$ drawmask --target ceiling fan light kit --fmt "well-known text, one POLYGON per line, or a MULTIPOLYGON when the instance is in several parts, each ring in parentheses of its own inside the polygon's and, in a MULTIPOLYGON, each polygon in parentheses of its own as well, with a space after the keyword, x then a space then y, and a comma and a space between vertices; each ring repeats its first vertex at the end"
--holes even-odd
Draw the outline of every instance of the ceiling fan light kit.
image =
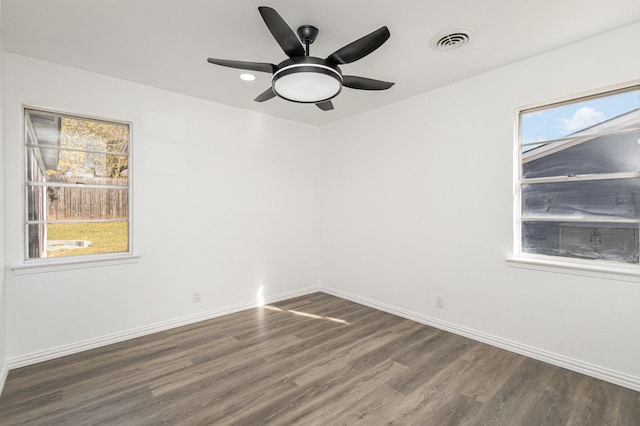
POLYGON ((267 7, 258 7, 259 11, 265 23, 275 39, 289 58, 277 64, 250 62, 209 58, 207 62, 223 66, 261 72, 268 72, 272 74, 272 86, 253 99, 258 102, 263 102, 277 96, 288 101, 300 103, 314 103, 323 111, 333 110, 332 99, 340 93, 343 87, 362 90, 386 90, 395 83, 355 76, 344 76, 339 66, 357 61, 380 47, 390 36, 388 28, 383 27, 343 47, 324 59, 315 57, 309 55, 309 47, 317 38, 318 28, 306 24, 298 28, 297 36, 274 9, 267 7))
POLYGON ((273 74, 272 85, 274 92, 280 97, 290 101, 304 103, 315 103, 329 100, 341 93, 343 81, 342 74, 337 66, 332 66, 325 61, 306 56, 287 60, 278 65, 278 70, 273 74))

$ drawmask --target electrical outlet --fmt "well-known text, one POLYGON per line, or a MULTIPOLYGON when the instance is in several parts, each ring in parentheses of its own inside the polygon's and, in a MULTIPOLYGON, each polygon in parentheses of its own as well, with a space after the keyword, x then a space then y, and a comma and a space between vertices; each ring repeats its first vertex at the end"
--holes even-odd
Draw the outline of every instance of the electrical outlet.
POLYGON ((193 302, 196 303, 200 303, 201 301, 201 292, 199 291, 194 291, 193 296, 193 302))
POLYGON ((444 309, 444 297, 442 296, 436 296, 436 304, 437 308, 444 309))

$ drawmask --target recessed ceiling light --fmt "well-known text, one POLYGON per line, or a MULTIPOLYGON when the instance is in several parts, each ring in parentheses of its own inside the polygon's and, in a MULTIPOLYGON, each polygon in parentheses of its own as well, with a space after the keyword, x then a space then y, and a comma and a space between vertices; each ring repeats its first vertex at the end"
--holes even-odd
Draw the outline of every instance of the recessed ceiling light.
POLYGON ((245 81, 254 81, 256 77, 252 74, 246 73, 244 73, 240 75, 240 78, 245 81))
POLYGON ((456 49, 461 47, 469 43, 476 32, 472 28, 466 27, 455 27, 440 32, 433 36, 430 42, 430 45, 434 50, 445 51, 456 49))

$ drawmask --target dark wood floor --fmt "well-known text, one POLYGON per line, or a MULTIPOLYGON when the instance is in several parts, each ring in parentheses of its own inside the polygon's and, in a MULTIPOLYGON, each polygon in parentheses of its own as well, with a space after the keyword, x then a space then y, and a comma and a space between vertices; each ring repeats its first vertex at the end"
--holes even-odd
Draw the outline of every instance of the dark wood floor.
POLYGON ((0 401, 0 425, 90 425, 99 424, 132 425, 164 424, 201 425, 221 424, 258 425, 264 424, 361 425, 393 424, 412 425, 640 425, 640 393, 534 360, 322 293, 301 297, 11 371, 0 401))

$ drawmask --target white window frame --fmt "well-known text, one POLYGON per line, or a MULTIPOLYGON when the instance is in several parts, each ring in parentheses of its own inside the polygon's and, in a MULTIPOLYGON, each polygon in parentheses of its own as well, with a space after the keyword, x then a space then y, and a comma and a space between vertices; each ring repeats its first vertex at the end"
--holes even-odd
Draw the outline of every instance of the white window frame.
MULTIPOLYGON (((140 255, 134 254, 133 241, 133 181, 134 167, 132 143, 133 139, 133 122, 124 120, 94 116, 87 114, 56 110, 30 105, 22 105, 21 112, 22 127, 21 134, 21 151, 23 156, 22 179, 22 193, 23 253, 23 263, 12 267, 13 275, 19 275, 80 268, 114 265, 136 262, 140 255), (28 134, 26 116, 27 110, 37 111, 42 113, 63 116, 127 125, 128 129, 128 142, 127 195, 127 223, 128 251, 122 252, 63 256, 57 257, 29 258, 28 209, 27 191, 28 183, 27 169, 28 165, 28 134)), ((113 220, 98 220, 98 222, 105 222, 113 220)), ((90 220, 85 220, 81 222, 95 222, 90 220)))
MULTIPOLYGON (((505 258, 508 265, 514 267, 550 272, 605 278, 627 281, 640 282, 640 263, 627 263, 547 255, 524 252, 522 248, 522 188, 523 182, 522 173, 521 114, 538 109, 541 110, 591 97, 598 97, 606 94, 640 87, 640 79, 615 85, 520 107, 515 109, 514 113, 513 188, 513 248, 512 255, 505 258)), ((551 182, 575 180, 599 180, 620 177, 640 177, 640 171, 636 173, 613 173, 596 176, 583 175, 574 177, 558 178, 529 178, 526 182, 551 182)), ((640 220, 622 220, 620 221, 638 223, 640 220)), ((562 217, 561 221, 566 221, 567 217, 562 217)))

